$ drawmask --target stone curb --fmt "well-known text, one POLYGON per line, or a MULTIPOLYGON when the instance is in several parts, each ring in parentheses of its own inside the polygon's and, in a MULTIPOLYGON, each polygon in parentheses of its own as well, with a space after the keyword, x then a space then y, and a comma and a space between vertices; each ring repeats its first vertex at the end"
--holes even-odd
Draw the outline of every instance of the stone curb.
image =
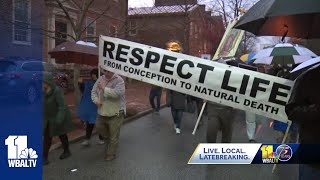
MULTIPOLYGON (((143 111, 133 116, 129 117, 125 119, 124 120, 123 124, 129 123, 130 122, 134 120, 136 120, 142 117, 151 113, 152 113, 152 109, 148 109, 148 110, 143 111)), ((84 132, 79 135, 71 139, 69 139, 69 144, 75 143, 80 141, 84 139, 85 137, 85 132, 84 132)), ((60 141, 59 143, 53 144, 50 149, 50 152, 54 150, 59 149, 62 145, 60 141)), ((96 135, 97 133, 95 130, 92 134, 92 136, 96 135)), ((167 106, 164 104, 160 106, 162 107, 160 108, 163 108, 167 106)))

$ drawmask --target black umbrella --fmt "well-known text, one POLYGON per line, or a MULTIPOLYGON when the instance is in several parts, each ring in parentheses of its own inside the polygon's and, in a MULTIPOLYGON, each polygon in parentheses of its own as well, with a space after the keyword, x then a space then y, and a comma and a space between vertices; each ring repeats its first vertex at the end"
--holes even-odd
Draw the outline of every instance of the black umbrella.
POLYGON ((235 28, 245 30, 251 32, 256 35, 265 36, 284 36, 304 38, 306 39, 311 38, 320 38, 320 0, 260 0, 241 17, 234 27, 235 28))

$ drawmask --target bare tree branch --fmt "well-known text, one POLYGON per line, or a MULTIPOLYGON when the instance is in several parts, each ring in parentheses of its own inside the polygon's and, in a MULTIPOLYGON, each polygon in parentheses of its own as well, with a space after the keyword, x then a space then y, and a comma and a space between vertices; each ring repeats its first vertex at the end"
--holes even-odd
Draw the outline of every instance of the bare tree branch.
POLYGON ((66 17, 68 20, 69 22, 70 20, 71 25, 73 30, 76 31, 76 26, 70 15, 68 11, 64 6, 60 0, 55 0, 55 2, 57 2, 59 6, 63 11, 65 13, 66 17))
POLYGON ((82 30, 80 33, 81 34, 85 32, 89 26, 90 26, 95 22, 97 22, 97 20, 104 16, 110 8, 110 6, 108 5, 103 12, 100 13, 93 21, 88 24, 86 24, 86 25, 82 30))
POLYGON ((81 6, 78 4, 79 3, 74 0, 70 0, 70 2, 71 2, 80 10, 81 10, 81 6))

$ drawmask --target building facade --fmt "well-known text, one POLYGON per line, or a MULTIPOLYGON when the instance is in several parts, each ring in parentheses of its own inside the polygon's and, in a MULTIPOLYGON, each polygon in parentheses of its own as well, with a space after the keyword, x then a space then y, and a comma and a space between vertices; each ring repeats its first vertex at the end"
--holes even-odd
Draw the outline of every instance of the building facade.
POLYGON ((79 10, 79 6, 83 0, 77 1, 80 4, 74 4, 69 1, 64 3, 64 8, 68 11, 69 17, 66 16, 66 14, 60 6, 55 1, 57 0, 47 0, 46 2, 45 19, 42 27, 48 32, 43 35, 43 58, 48 61, 55 62, 55 60, 50 58, 48 52, 61 43, 68 41, 77 41, 81 40, 95 43, 97 45, 100 35, 105 35, 123 38, 125 37, 126 24, 128 4, 128 0, 94 0, 93 3, 88 10, 84 12, 79 10), (76 23, 74 24, 81 26, 76 33, 74 27, 71 23, 70 19, 76 23), (82 14, 86 14, 83 19, 82 14))
POLYGON ((43 15, 44 4, 43 0, 6 0, 0 2, 0 37, 1 41, 0 46, 0 57, 17 56, 17 57, 30 58, 41 59, 42 53, 42 39, 41 30, 43 19, 42 17, 43 15))
POLYGON ((208 54, 212 56, 215 52, 221 40, 225 30, 221 16, 211 16, 211 13, 206 11, 204 5, 197 4, 196 1, 178 0, 174 1, 162 0, 155 0, 155 7, 137 8, 130 8, 128 14, 128 22, 127 24, 128 28, 127 39, 133 41, 161 48, 165 48, 166 43, 170 40, 177 40, 181 42, 184 48, 184 53, 199 57, 204 54, 208 54))

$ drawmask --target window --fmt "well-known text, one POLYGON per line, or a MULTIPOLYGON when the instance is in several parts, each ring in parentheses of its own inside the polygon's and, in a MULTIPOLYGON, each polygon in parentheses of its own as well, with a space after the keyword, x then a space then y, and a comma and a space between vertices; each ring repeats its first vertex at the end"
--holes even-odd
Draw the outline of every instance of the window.
POLYGON ((13 0, 13 39, 14 43, 25 44, 31 44, 31 30, 30 26, 31 20, 31 1, 29 0, 13 0))
POLYGON ((67 23, 59 21, 55 21, 55 44, 56 46, 62 43, 67 41, 67 23))
POLYGON ((109 31, 110 36, 117 37, 118 32, 117 27, 118 26, 112 25, 111 24, 109 31))
POLYGON ((204 52, 208 52, 209 51, 208 46, 208 42, 206 40, 204 43, 204 52))
POLYGON ((95 43, 96 41, 96 37, 95 39, 96 33, 96 23, 95 19, 88 17, 86 19, 86 24, 87 42, 91 42, 95 43))
POLYGON ((191 37, 194 33, 194 22, 191 22, 190 25, 190 35, 191 37))
POLYGON ((197 40, 199 36, 198 35, 198 30, 199 30, 197 25, 195 23, 194 30, 194 36, 197 40))
POLYGON ((130 27, 129 31, 129 35, 133 36, 137 34, 137 26, 136 21, 130 21, 130 25, 129 29, 130 27))

